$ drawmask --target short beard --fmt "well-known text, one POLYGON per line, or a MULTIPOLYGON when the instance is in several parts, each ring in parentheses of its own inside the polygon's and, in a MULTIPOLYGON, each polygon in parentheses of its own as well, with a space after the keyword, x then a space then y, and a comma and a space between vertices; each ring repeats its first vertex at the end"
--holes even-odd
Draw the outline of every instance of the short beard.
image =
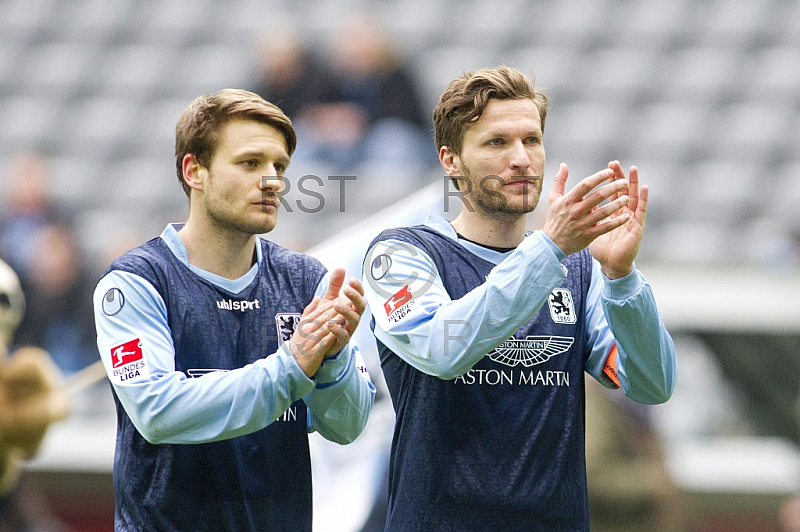
MULTIPOLYGON (((475 173, 462 161, 462 168, 467 181, 473 183, 471 191, 461 191, 465 203, 472 203, 478 206, 484 211, 488 213, 511 215, 527 214, 534 211, 540 199, 541 189, 537 190, 535 181, 528 181, 526 187, 531 187, 534 191, 533 197, 527 202, 528 194, 526 193, 521 204, 511 204, 503 194, 498 190, 489 191, 484 185, 491 180, 499 184, 502 180, 497 176, 483 176, 478 181, 474 179, 475 173)), ((538 177, 541 184, 542 177, 538 177)))
POLYGON ((277 213, 274 219, 262 221, 249 221, 233 216, 229 216, 225 211, 218 211, 212 207, 209 209, 208 214, 216 223, 220 227, 250 235, 264 234, 273 230, 277 224, 277 213))
POLYGON ((268 233, 274 229, 277 223, 277 216, 281 206, 279 204, 274 218, 263 220, 249 220, 244 217, 239 216, 224 208, 219 208, 218 203, 212 202, 206 205, 207 213, 208 217, 213 220, 216 225, 225 230, 238 232, 249 236, 268 233))

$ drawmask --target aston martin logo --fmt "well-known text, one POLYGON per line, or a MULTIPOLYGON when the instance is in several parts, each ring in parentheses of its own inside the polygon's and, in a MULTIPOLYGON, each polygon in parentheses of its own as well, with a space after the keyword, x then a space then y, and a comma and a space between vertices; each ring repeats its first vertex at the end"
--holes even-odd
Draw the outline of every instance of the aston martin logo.
POLYGON ((528 336, 524 339, 510 338, 487 355, 496 362, 513 367, 521 364, 525 367, 530 367, 544 362, 567 351, 574 342, 574 338, 559 336, 528 336))

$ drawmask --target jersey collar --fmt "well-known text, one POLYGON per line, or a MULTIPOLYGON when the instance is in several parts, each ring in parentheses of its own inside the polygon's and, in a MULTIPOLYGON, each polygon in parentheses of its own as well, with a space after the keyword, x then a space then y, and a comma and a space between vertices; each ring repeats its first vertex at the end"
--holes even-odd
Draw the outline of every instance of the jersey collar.
POLYGON ((188 253, 184 244, 177 232, 185 225, 182 223, 172 223, 167 225, 161 235, 162 239, 176 258, 198 276, 232 293, 238 293, 250 285, 257 274, 259 268, 262 261, 262 249, 260 237, 256 237, 256 254, 257 260, 250 270, 241 277, 237 279, 233 280, 225 278, 192 265, 188 261, 188 253))

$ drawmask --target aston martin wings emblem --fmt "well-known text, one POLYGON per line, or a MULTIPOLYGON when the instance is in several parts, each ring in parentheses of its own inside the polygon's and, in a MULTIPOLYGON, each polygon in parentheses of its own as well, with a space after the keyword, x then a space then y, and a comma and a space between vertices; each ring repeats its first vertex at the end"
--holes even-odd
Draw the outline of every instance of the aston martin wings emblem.
POLYGON ((567 351, 574 342, 574 338, 559 336, 528 336, 524 339, 510 338, 487 355, 494 361, 512 367, 521 364, 527 368, 545 362, 551 358, 567 351))

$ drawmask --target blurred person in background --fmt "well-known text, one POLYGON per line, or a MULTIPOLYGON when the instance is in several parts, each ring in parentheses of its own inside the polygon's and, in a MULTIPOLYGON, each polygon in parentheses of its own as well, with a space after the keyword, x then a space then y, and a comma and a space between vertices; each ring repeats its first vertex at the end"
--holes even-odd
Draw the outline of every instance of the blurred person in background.
POLYGON ((317 242, 326 229, 331 231, 330 216, 342 216, 337 210, 347 198, 341 197, 338 184, 329 179, 330 175, 352 172, 348 161, 343 168, 340 163, 350 158, 353 140, 359 138, 364 127, 361 116, 353 113, 352 107, 343 103, 343 94, 339 89, 325 51, 311 45, 289 20, 284 20, 277 28, 273 26, 256 40, 257 70, 258 79, 253 83, 253 91, 268 101, 276 103, 289 117, 303 143, 299 143, 292 157, 291 171, 284 177, 287 187, 281 206, 287 212, 283 215, 288 223, 279 225, 271 235, 273 239, 292 249, 302 250, 317 242), (314 196, 306 194, 303 190, 311 190, 314 196))
MULTIPOLYGON (((367 161, 397 161, 418 163, 428 161, 432 167, 435 163, 427 147, 430 137, 431 119, 422 104, 420 87, 410 66, 390 39, 388 30, 374 17, 365 12, 357 12, 346 18, 333 34, 331 43, 332 63, 337 84, 343 95, 343 103, 350 112, 348 119, 361 126, 357 136, 352 139, 351 164, 367 161)), ((330 129, 334 129, 334 122, 330 122, 330 129)))
POLYGON ((257 39, 256 46, 258 78, 255 83, 253 91, 265 99, 278 105, 291 120, 301 137, 305 129, 311 127, 316 113, 321 112, 320 106, 341 101, 343 96, 337 87, 329 64, 312 48, 307 45, 299 32, 294 27, 283 26, 276 28, 271 28, 257 39))
POLYGON ((779 509, 778 518, 780 526, 780 532, 800 532, 800 493, 787 498, 781 505, 779 509))
MULTIPOLYGON (((254 91, 267 100, 276 103, 290 118, 300 137, 304 139, 298 146, 292 157, 294 166, 309 162, 320 162, 338 166, 337 170, 349 170, 360 155, 357 150, 366 125, 364 114, 357 108, 347 103, 331 68, 329 54, 308 45, 299 31, 289 25, 265 33, 257 42, 259 76, 254 91)), ((328 176, 318 176, 324 179, 328 176)))
POLYGON ((681 503, 681 493, 668 471, 660 441, 650 422, 647 408, 607 389, 593 379, 586 379, 586 456, 591 532, 639 532, 644 531, 681 532, 685 530, 684 510, 681 503))
POLYGON ((84 260, 73 228, 62 222, 46 222, 30 238, 36 250, 42 250, 41 260, 32 261, 22 282, 27 301, 27 310, 16 334, 16 344, 41 347, 47 351, 64 374, 69 375, 98 360, 91 295, 94 287, 91 270, 84 260))
POLYGON ((6 173, 3 214, 0 220, 0 256, 16 271, 20 278, 25 279, 31 266, 38 258, 37 235, 47 225, 55 221, 67 219, 55 203, 50 188, 56 184, 50 181, 50 172, 46 158, 39 153, 31 152, 21 152, 9 160, 6 173))
POLYGON ((25 311, 25 301, 21 286, 15 272, 5 263, 0 260, 0 531, 6 532, 67 531, 66 527, 51 513, 37 488, 26 480, 22 470, 22 463, 36 454, 50 425, 68 415, 68 398, 60 385, 61 374, 46 351, 32 347, 21 347, 10 353, 8 348, 25 311))
POLYGON ((420 89, 408 64, 387 38, 387 32, 376 19, 360 13, 348 17, 332 34, 329 46, 323 50, 308 47, 298 31, 288 28, 271 31, 258 40, 259 78, 253 90, 269 101, 275 101, 293 121, 303 141, 293 157, 295 161, 320 161, 331 165, 338 171, 351 171, 365 161, 391 162, 396 161, 417 163, 427 160, 436 163, 424 146, 429 139, 430 121, 421 103, 420 89))

